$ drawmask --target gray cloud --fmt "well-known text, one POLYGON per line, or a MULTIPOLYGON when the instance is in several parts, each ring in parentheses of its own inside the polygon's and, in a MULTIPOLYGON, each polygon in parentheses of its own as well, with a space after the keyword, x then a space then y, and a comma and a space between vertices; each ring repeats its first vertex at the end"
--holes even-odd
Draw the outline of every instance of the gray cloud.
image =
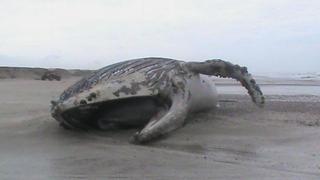
POLYGON ((61 67, 74 68, 89 68, 93 69, 122 60, 140 57, 153 56, 169 57, 186 60, 203 60, 213 58, 222 58, 247 66, 257 72, 301 72, 320 71, 320 67, 318 50, 320 46, 320 2, 313 0, 304 1, 294 0, 241 0, 217 0, 213 1, 205 0, 196 1, 188 0, 164 0, 160 1, 146 0, 110 0, 106 1, 98 0, 87 1, 83 0, 72 1, 58 0, 53 1, 45 0, 31 0, 25 1, 3 0, 0 7, 0 55, 0 65, 61 67))

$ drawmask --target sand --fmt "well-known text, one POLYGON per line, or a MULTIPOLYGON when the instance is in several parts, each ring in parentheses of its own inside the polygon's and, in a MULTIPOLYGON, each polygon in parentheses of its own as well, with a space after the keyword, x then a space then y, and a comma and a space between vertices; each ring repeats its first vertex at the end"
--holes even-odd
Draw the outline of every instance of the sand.
POLYGON ((278 92, 269 90, 266 97, 268 102, 263 110, 254 106, 247 95, 232 88, 223 86, 219 87, 221 103, 219 110, 198 114, 189 118, 187 125, 164 138, 151 144, 143 146, 129 144, 128 139, 136 130, 121 130, 109 132, 90 131, 90 132, 63 130, 49 115, 49 101, 60 94, 64 88, 73 83, 76 79, 65 79, 59 82, 38 81, 34 80, 5 79, 0 81, 0 179, 247 179, 320 179, 320 96, 316 95, 320 87, 314 89, 315 94, 311 93, 304 93, 304 90, 286 95, 284 90, 278 92))

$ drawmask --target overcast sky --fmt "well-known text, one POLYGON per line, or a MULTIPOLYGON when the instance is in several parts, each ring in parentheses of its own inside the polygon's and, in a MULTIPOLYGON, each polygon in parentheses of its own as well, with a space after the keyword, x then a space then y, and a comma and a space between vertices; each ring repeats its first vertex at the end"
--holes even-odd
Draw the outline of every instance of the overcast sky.
POLYGON ((0 66, 17 66, 83 68, 95 69, 119 61, 142 57, 166 57, 189 61, 199 61, 208 59, 219 58, 243 65, 247 65, 252 72, 320 72, 320 0, 0 0, 0 66))

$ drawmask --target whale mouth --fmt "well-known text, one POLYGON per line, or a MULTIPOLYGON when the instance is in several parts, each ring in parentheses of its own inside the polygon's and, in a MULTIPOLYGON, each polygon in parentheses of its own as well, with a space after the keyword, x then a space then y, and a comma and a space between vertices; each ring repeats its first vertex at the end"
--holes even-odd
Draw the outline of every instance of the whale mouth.
POLYGON ((157 112, 162 105, 157 98, 150 96, 152 97, 136 97, 114 100, 103 102, 96 103, 92 104, 86 104, 73 108, 67 110, 63 112, 60 111, 59 106, 55 106, 53 110, 52 115, 60 124, 62 126, 68 129, 80 129, 84 130, 91 129, 100 129, 104 130, 109 124, 115 124, 120 127, 140 127, 146 125, 150 120, 157 112))

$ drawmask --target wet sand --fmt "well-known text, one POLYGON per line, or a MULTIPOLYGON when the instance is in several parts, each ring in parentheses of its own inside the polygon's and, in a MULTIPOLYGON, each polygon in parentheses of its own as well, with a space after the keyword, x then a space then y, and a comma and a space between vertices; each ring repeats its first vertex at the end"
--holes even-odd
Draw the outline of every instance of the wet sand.
POLYGON ((267 104, 262 110, 254 106, 244 91, 239 92, 233 88, 222 86, 218 87, 221 101, 220 108, 215 111, 195 115, 189 118, 189 123, 184 127, 164 138, 146 146, 140 146, 129 144, 128 139, 136 130, 121 130, 110 132, 104 132, 92 131, 88 132, 63 130, 49 115, 49 101, 60 94, 63 89, 74 82, 74 79, 53 82, 30 80, 0 80, 0 143, 0 179, 320 179, 320 96, 304 91, 287 95, 283 87, 269 85, 274 91, 267 90, 267 104))

